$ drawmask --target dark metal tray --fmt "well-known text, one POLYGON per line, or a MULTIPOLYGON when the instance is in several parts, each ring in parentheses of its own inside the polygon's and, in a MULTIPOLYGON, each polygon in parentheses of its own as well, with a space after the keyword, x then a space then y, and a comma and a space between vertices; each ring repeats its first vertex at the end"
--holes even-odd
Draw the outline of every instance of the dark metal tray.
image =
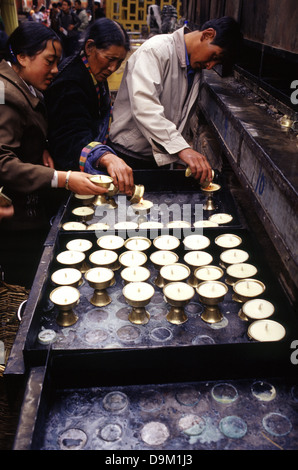
MULTIPOLYGON (((116 457, 123 455, 119 451, 132 451, 135 459, 140 458, 137 451, 152 451, 141 456, 142 461, 150 458, 157 459, 156 451, 179 451, 176 457, 183 460, 179 462, 183 467, 187 463, 184 459, 191 459, 193 464, 196 455, 193 451, 204 450, 297 450, 298 432, 298 381, 273 378, 262 380, 252 378, 243 380, 168 382, 168 374, 164 375, 163 381, 158 384, 149 382, 154 373, 151 366, 140 368, 138 374, 131 378, 129 363, 127 368, 130 384, 125 384, 126 375, 118 371, 110 383, 105 374, 93 376, 92 386, 86 386, 85 377, 79 379, 76 387, 70 382, 67 369, 61 374, 60 357, 50 357, 47 366, 34 368, 30 372, 13 450, 93 450, 110 451, 102 458, 113 457, 112 451, 118 451, 116 457), (147 374, 147 381, 142 384, 138 380, 143 380, 147 374)), ((180 378, 180 370, 176 369, 176 380, 180 378)), ((157 463, 153 460, 147 463, 157 463)))
MULTIPOLYGON (((79 288, 81 296, 75 311, 79 318, 75 325, 68 327, 61 327, 56 323, 57 309, 49 299, 50 292, 56 287, 51 280, 51 274, 58 268, 56 257, 59 252, 64 250, 68 240, 75 238, 72 233, 60 232, 54 247, 47 247, 41 262, 43 269, 43 276, 39 275, 30 295, 25 314, 26 321, 16 340, 28 366, 44 364, 49 348, 54 352, 65 354, 65 364, 71 368, 76 361, 82 369, 89 371, 100 369, 106 355, 112 356, 116 362, 120 356, 124 368, 127 361, 132 361, 139 366, 149 360, 156 364, 156 376, 162 377, 167 367, 184 367, 186 379, 195 367, 200 376, 209 379, 230 376, 244 377, 277 373, 278 369, 284 374, 294 374, 294 366, 289 360, 291 352, 290 345, 297 335, 297 321, 285 295, 264 261, 257 242, 245 228, 226 232, 238 235, 242 238, 241 248, 249 253, 249 261, 259 269, 256 278, 265 284, 266 289, 262 297, 272 302, 275 307, 275 313, 271 318, 283 324, 286 329, 286 337, 278 342, 259 343, 250 339, 247 334, 249 322, 241 320, 238 315, 241 305, 232 299, 232 286, 220 306, 224 317, 221 322, 213 325, 205 323, 201 318, 204 306, 200 303, 197 292, 185 309, 189 320, 181 325, 170 324, 166 319, 166 314, 169 308, 161 289, 155 286, 155 293, 146 309, 151 316, 148 325, 134 325, 128 319, 128 314, 131 310, 122 293, 124 284, 119 271, 115 272, 116 284, 107 290, 113 301, 106 307, 94 307, 89 300, 94 291, 85 280, 79 288), (40 344, 37 336, 42 329, 50 329, 56 331, 56 341, 47 346, 40 344), (28 314, 32 318, 28 322, 28 314)), ((219 265, 219 256, 221 251, 214 242, 216 237, 223 233, 222 229, 213 228, 208 230, 210 245, 206 250, 213 256, 212 264, 219 265)), ((153 285, 158 272, 148 260, 146 264, 151 274, 148 282, 153 285)), ((91 251, 97 249, 95 233, 87 232, 83 235, 94 243, 91 251)), ((182 263, 185 251, 181 243, 177 253, 182 263)), ((12 371, 17 363, 17 357, 12 364, 12 371)), ((153 248, 147 253, 148 259, 153 248)))
MULTIPOLYGON (((49 301, 49 294, 55 287, 51 281, 51 274, 58 266, 55 260, 58 253, 64 250, 68 240, 76 238, 87 238, 93 242, 93 250, 97 249, 96 240, 99 234, 88 230, 82 232, 61 230, 62 220, 68 220, 73 202, 73 197, 61 207, 48 238, 35 280, 6 370, 6 375, 23 374, 26 368, 44 364, 49 350, 64 354, 65 365, 71 369, 77 360, 81 369, 91 373, 101 367, 107 354, 116 361, 123 361, 123 368, 128 360, 138 365, 151 361, 155 364, 156 377, 162 378, 165 370, 172 364, 174 374, 176 366, 181 366, 185 373, 185 380, 189 380, 195 367, 200 378, 243 377, 281 373, 294 374, 294 367, 290 360, 292 341, 296 339, 298 330, 297 321, 287 298, 265 262, 257 241, 245 228, 228 226, 203 229, 203 233, 210 238, 210 245, 207 250, 213 257, 212 264, 219 265, 220 251, 214 242, 217 235, 227 232, 240 235, 243 241, 241 247, 249 253, 249 261, 259 269, 256 278, 265 283, 266 289, 263 297, 275 305, 273 320, 280 322, 286 329, 286 337, 278 342, 259 343, 250 339, 247 334, 248 322, 241 320, 238 315, 240 304, 232 300, 232 287, 220 306, 224 315, 223 321, 214 325, 207 324, 200 318, 203 308, 197 293, 185 309, 189 320, 182 325, 172 325, 165 318, 169 308, 160 289, 155 287, 155 293, 147 308, 151 316, 148 325, 134 325, 127 319, 130 309, 122 293, 123 283, 118 270, 115 274, 116 284, 108 290, 113 302, 106 307, 96 308, 88 301, 93 291, 86 281, 79 288, 81 295, 79 304, 75 309, 79 319, 75 325, 63 328, 56 324, 57 308, 49 301), (38 341, 38 334, 43 328, 55 330, 57 340, 48 346, 41 345, 38 341)), ((165 198, 173 195, 165 191, 170 185, 181 196, 180 189, 187 185, 198 185, 192 178, 185 178, 183 171, 174 169, 173 173, 158 171, 153 175, 149 172, 139 172, 136 181, 155 189, 163 187, 165 198)), ((146 264, 151 274, 149 281, 152 285, 158 272, 148 260, 146 264)), ((229 201, 229 209, 236 208, 228 191, 220 191, 229 201)), ((184 250, 181 243, 178 253, 183 263, 184 250)), ((140 231, 139 234, 148 236, 148 231, 140 231)), ((164 233, 162 228, 153 234, 164 233)), ((170 229, 166 233, 178 234, 170 229)))
MULTIPOLYGON (((144 199, 147 199, 154 203, 154 208, 147 214, 141 213, 143 221, 165 222, 175 220, 184 220, 190 223, 192 227, 194 222, 199 218, 205 221, 211 216, 217 213, 227 213, 232 216, 232 220, 224 224, 220 224, 220 227, 241 228, 244 224, 234 200, 224 179, 221 175, 216 175, 215 179, 221 186, 220 190, 213 195, 215 210, 203 210, 207 196, 201 191, 199 183, 191 177, 186 178, 184 170, 150 170, 145 172, 139 171, 134 172, 134 178, 135 184, 142 184, 145 188, 144 199), (164 207, 168 207, 168 214, 164 215, 164 207)), ((97 223, 104 223, 108 225, 106 232, 114 231, 114 226, 116 222, 123 221, 123 215, 125 212, 125 220, 131 220, 138 223, 140 219, 131 209, 129 198, 121 194, 112 197, 118 205, 118 209, 108 209, 104 206, 98 206, 94 208, 95 212, 93 218, 86 223, 86 228, 97 223)), ((72 209, 83 204, 74 197, 71 197, 66 205, 64 213, 59 214, 59 220, 55 222, 59 229, 63 230, 63 225, 67 222, 79 220, 72 214, 72 209)), ((80 230, 74 230, 74 232, 80 232, 80 230)), ((49 238, 53 238, 52 233, 49 238)))

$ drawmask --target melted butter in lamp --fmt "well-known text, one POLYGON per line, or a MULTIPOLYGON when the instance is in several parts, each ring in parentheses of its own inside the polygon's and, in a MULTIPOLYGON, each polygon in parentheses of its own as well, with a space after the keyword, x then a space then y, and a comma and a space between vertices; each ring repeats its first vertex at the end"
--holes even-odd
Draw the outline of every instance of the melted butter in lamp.
POLYGON ((113 182, 113 178, 107 175, 94 175, 90 177, 90 179, 93 183, 102 186, 100 185, 108 186, 113 182))
POLYGON ((217 227, 218 225, 219 224, 213 221, 207 220, 199 220, 193 223, 194 227, 198 228, 203 227, 217 227))
POLYGON ((226 233, 219 236, 215 238, 215 244, 223 248, 234 248, 238 246, 242 243, 242 238, 234 234, 230 234, 226 233))
POLYGON ((197 291, 200 296, 207 298, 219 298, 224 296, 227 292, 227 287, 222 283, 215 281, 206 281, 201 284, 197 287, 197 291))
POLYGON ((265 289, 264 290, 264 285, 259 281, 252 279, 245 279, 243 280, 237 281, 234 285, 234 291, 241 296, 246 297, 255 297, 263 293, 265 289))
POLYGON ((181 282, 173 282, 171 283, 166 285, 163 290, 164 295, 169 299, 180 302, 178 301, 184 302, 191 299, 194 296, 195 292, 193 288, 189 285, 185 283, 181 282))
POLYGON ((132 251, 127 251, 121 254, 119 258, 120 264, 127 267, 132 266, 139 266, 144 264, 147 260, 147 256, 142 252, 138 251, 132 251))
POLYGON ((184 245, 187 249, 194 250, 202 250, 206 248, 210 245, 210 241, 209 238, 203 235, 198 235, 194 234, 192 235, 186 236, 183 241, 184 245))
POLYGON ((93 201, 94 197, 94 195, 86 195, 74 194, 74 197, 79 200, 84 204, 88 205, 89 204, 93 201))
POLYGON ((162 266, 160 270, 160 274, 164 280, 173 282, 174 281, 181 281, 187 279, 187 278, 190 274, 190 270, 187 266, 180 263, 174 263, 176 264, 162 266))
POLYGON ((171 235, 159 235, 161 236, 155 238, 153 241, 154 246, 158 249, 162 250, 169 251, 176 249, 180 244, 180 242, 178 238, 171 235))
POLYGON ((248 335, 253 339, 262 342, 279 341, 285 337, 286 331, 284 327, 279 323, 275 321, 264 319, 266 320, 258 320, 254 322, 249 326, 248 331, 248 335))
POLYGON ((226 272, 229 276, 235 279, 238 279, 249 278, 253 276, 257 273, 257 268, 254 266, 250 264, 246 263, 235 263, 237 264, 232 264, 227 267, 226 272))
POLYGON ((61 264, 70 265, 74 265, 83 262, 85 258, 85 254, 83 252, 68 250, 62 252, 57 255, 57 261, 61 264))
POLYGON ((114 274, 112 270, 104 267, 95 267, 97 268, 92 268, 85 273, 86 280, 95 283, 104 283, 112 280, 114 274))
POLYGON ((150 248, 151 244, 151 242, 148 238, 142 237, 132 237, 125 241, 125 244, 124 244, 127 250, 142 251, 144 251, 150 248))
POLYGON ((67 249, 71 251, 76 251, 83 252, 87 251, 92 248, 92 242, 86 239, 75 239, 70 241, 69 241, 66 246, 67 249))
POLYGON ((249 257, 248 253, 246 251, 238 249, 230 249, 223 251, 220 256, 221 261, 226 264, 244 263, 249 257))
POLYGON ((107 250, 101 249, 103 250, 98 250, 93 252, 90 256, 89 258, 90 262, 96 265, 109 265, 115 263, 118 258, 118 257, 117 253, 111 250, 107 250))
POLYGON ((141 199, 138 203, 132 204, 131 208, 132 207, 134 211, 146 211, 150 210, 153 206, 153 204, 152 202, 148 200, 144 200, 142 197, 141 199))
POLYGON ((230 222, 234 219, 233 218, 230 214, 222 213, 218 213, 210 216, 208 220, 215 222, 219 224, 225 224, 230 222))
POLYGON ((275 310, 274 305, 270 302, 266 300, 262 299, 253 299, 249 300, 243 305, 242 310, 245 315, 251 319, 257 320, 262 319, 268 318, 269 317, 273 314, 275 310))
POLYGON ((139 228, 142 229, 156 229, 161 228, 163 227, 163 223, 155 221, 146 221, 148 222, 143 222, 139 224, 139 228))
POLYGON ((160 251, 153 252, 150 257, 150 261, 151 260, 153 264, 160 266, 164 266, 169 264, 173 264, 178 261, 179 258, 177 254, 173 252, 165 250, 158 250, 160 251))
POLYGON ((138 224, 136 222, 130 221, 122 221, 124 222, 119 222, 114 225, 114 228, 118 230, 123 230, 136 229, 138 228, 138 224))
POLYGON ((203 281, 212 281, 217 280, 221 278, 223 274, 223 270, 220 268, 216 266, 204 266, 197 269, 196 269, 194 275, 195 273, 196 278, 203 281))
POLYGON ((123 289, 123 293, 124 297, 132 301, 139 301, 141 302, 149 300, 154 294, 154 288, 150 284, 143 282, 134 282, 127 284, 123 289))
POLYGON ((70 305, 78 301, 80 294, 78 290, 76 288, 68 286, 63 286, 56 288, 51 294, 51 299, 52 301, 55 305, 66 306, 70 305))
POLYGON ((201 189, 204 191, 208 192, 212 192, 219 191, 221 188, 222 187, 218 184, 211 182, 212 183, 208 183, 210 184, 206 186, 205 185, 201 185, 201 189))
POLYGON ((146 267, 140 266, 131 266, 124 268, 121 272, 121 276, 124 281, 129 282, 144 282, 148 280, 150 276, 150 272, 146 267))
POLYGON ((80 222, 67 222, 62 225, 63 230, 68 231, 76 231, 85 230, 87 229, 86 225, 80 222))
POLYGON ((123 247, 124 243, 124 239, 122 237, 115 235, 105 235, 97 240, 97 243, 100 248, 108 250, 117 250, 123 247))
POLYGON ((178 221, 173 221, 166 224, 167 227, 170 228, 188 228, 192 225, 189 222, 185 221, 181 220, 183 221, 176 220, 178 221))
POLYGON ((85 217, 92 218, 92 215, 93 217, 95 210, 87 206, 84 206, 73 209, 72 213, 76 216, 79 217, 85 217))
POLYGON ((213 261, 213 257, 208 253, 203 251, 193 251, 186 253, 184 257, 184 261, 189 265, 193 267, 196 267, 208 265, 213 261))
POLYGON ((64 268, 54 272, 51 277, 52 280, 55 284, 60 285, 70 285, 75 284, 79 282, 82 276, 81 272, 78 270, 74 268, 64 268))

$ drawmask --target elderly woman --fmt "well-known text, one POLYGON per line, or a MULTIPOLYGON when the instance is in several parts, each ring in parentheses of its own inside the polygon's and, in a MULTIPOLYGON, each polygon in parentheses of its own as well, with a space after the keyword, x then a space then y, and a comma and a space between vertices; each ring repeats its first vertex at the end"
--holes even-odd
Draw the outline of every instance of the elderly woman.
POLYGON ((46 104, 48 112, 49 128, 49 145, 56 167, 62 170, 81 170, 90 173, 102 173, 106 172, 114 179, 114 183, 122 193, 131 194, 133 190, 133 174, 131 168, 110 149, 106 144, 111 116, 111 104, 107 78, 120 67, 129 49, 129 40, 127 34, 120 24, 108 18, 101 18, 90 25, 86 32, 81 51, 72 57, 64 60, 59 68, 59 73, 46 94, 46 104))

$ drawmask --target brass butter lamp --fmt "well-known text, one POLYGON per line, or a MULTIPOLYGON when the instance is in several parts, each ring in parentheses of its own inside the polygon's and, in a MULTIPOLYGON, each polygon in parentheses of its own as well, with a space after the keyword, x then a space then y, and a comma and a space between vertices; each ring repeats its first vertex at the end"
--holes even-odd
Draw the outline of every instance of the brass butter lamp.
POLYGON ((105 306, 111 303, 111 299, 106 290, 109 286, 110 287, 114 278, 114 273, 111 269, 102 267, 96 267, 88 270, 85 274, 85 278, 89 284, 94 290, 94 292, 89 302, 95 306, 100 307, 105 306))
POLYGON ((94 209, 88 206, 79 206, 81 207, 76 207, 76 208, 72 210, 72 213, 79 222, 85 223, 91 220, 93 220, 92 219, 94 215, 94 209))
MULTIPOLYGON (((113 182, 113 178, 107 175, 94 175, 90 177, 91 181, 98 186, 108 189, 113 182)), ((113 209, 115 208, 115 204, 113 202, 112 198, 110 198, 108 194, 100 194, 102 195, 97 195, 95 200, 94 203, 95 206, 101 206, 103 205, 113 209)))
POLYGON ((145 189, 143 185, 137 184, 139 185, 134 185, 134 190, 133 194, 129 199, 131 204, 139 203, 143 197, 144 195, 145 189))
POLYGON ((217 207, 214 200, 214 193, 219 191, 222 187, 218 184, 212 182, 207 186, 201 186, 201 190, 206 196, 206 200, 203 209, 207 211, 212 211, 216 209, 217 207))
POLYGON ((165 283, 160 273, 160 270, 163 266, 176 263, 178 261, 179 257, 177 254, 171 251, 165 250, 160 250, 153 252, 150 256, 150 260, 153 264, 153 265, 158 272, 154 282, 157 287, 164 287, 165 283))
POLYGON ((188 284, 183 282, 170 282, 164 286, 163 291, 167 303, 171 305, 171 307, 166 316, 168 322, 176 325, 180 325, 186 322, 188 318, 184 310, 184 308, 194 296, 195 292, 194 288, 188 284))
MULTIPOLYGON (((235 301, 244 304, 249 301, 260 296, 264 292, 266 288, 263 282, 252 278, 248 278, 246 279, 240 279, 236 281, 233 285, 233 290, 234 292, 232 298, 235 301)), ((242 320, 246 320, 246 316, 243 311, 243 304, 238 313, 238 315, 242 320)))
MULTIPOLYGON (((215 201, 214 203, 213 193, 219 191, 222 187, 218 184, 213 183, 214 175, 215 174, 213 168, 212 170, 212 176, 211 181, 207 179, 203 182, 200 184, 200 188, 207 196, 207 198, 204 206, 204 210, 215 210, 216 208, 215 201)), ((185 176, 188 177, 193 177, 190 167, 187 167, 185 171, 185 176)))
POLYGON ((80 295, 79 290, 74 287, 70 286, 59 286, 53 290, 50 294, 50 299, 57 307, 59 311, 56 321, 59 326, 66 327, 71 326, 78 321, 78 316, 74 313, 73 308, 79 303, 80 295))
MULTIPOLYGON (((128 197, 128 201, 129 200, 131 204, 137 203, 141 202, 140 201, 143 197, 145 190, 144 186, 142 185, 134 185, 134 191, 132 195, 133 196, 128 197)), ((111 182, 111 183, 108 187, 107 197, 110 205, 112 205, 112 208, 117 208, 118 206, 116 202, 114 201, 113 196, 114 196, 120 193, 118 188, 111 182)))
POLYGON ((199 284, 196 290, 199 296, 200 302, 204 304, 204 310, 200 318, 207 323, 213 324, 219 322, 224 318, 218 304, 224 300, 224 298, 228 291, 228 287, 223 283, 219 281, 204 281, 199 284))
POLYGON ((266 288, 263 282, 256 279, 247 278, 245 279, 240 279, 236 281, 233 285, 233 289, 234 293, 232 298, 235 302, 244 303, 253 298, 260 296, 264 292, 266 288))
POLYGON ((127 302, 132 308, 128 316, 129 321, 134 324, 141 325, 147 324, 150 318, 150 314, 146 310, 146 305, 148 305, 151 299, 154 294, 154 288, 151 284, 144 282, 132 282, 125 285, 123 289, 123 294, 127 302))

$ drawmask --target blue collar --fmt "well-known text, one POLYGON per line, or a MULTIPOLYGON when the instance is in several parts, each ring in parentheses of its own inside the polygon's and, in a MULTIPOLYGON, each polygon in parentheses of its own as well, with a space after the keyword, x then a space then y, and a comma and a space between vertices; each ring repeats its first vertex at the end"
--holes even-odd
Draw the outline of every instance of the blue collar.
POLYGON ((190 64, 189 58, 186 46, 186 43, 185 45, 185 49, 186 63, 188 70, 195 72, 194 69, 193 70, 190 64))
POLYGON ((195 70, 191 67, 188 54, 187 52, 186 45, 185 45, 186 63, 187 67, 187 71, 188 85, 189 89, 190 89, 194 78, 195 70))

